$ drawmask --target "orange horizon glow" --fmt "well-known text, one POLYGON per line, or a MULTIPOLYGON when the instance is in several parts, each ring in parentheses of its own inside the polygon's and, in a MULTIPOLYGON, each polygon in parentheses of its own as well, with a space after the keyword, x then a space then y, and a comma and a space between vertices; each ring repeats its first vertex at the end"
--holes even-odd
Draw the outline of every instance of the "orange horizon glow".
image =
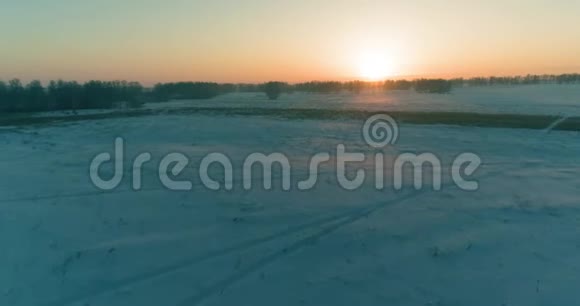
POLYGON ((399 2, 382 1, 338 2, 329 0, 281 2, 258 0, 245 3, 217 0, 207 3, 173 0, 163 2, 145 1, 139 5, 108 0, 91 3, 58 0, 45 3, 28 4, 16 1, 0 6, 0 29, 4 29, 3 45, 0 49, 0 79, 20 78, 24 81, 61 79, 84 81, 92 79, 137 81, 150 85, 160 82, 189 81, 209 81, 225 83, 257 83, 276 80, 292 83, 316 80, 374 80, 429 77, 453 78, 460 77, 574 73, 580 71, 580 31, 577 25, 577 14, 580 10, 580 2, 555 3, 517 0, 509 2, 494 0, 478 3, 451 0, 444 6, 418 0, 399 2))

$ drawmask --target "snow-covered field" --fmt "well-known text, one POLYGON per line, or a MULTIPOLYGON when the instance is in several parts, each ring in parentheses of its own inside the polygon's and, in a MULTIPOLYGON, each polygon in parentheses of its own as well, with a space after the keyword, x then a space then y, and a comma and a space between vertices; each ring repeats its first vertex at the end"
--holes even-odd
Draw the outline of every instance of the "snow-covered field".
POLYGON ((313 94, 303 93, 283 94, 277 101, 269 101, 263 93, 239 93, 223 95, 209 100, 203 100, 175 101, 167 103, 152 103, 147 105, 148 108, 188 107, 256 107, 279 108, 309 108, 354 109, 394 111, 426 111, 492 113, 547 115, 556 115, 565 114, 571 116, 580 116, 580 85, 566 85, 549 84, 545 85, 501 86, 454 88, 450 94, 439 95, 435 94, 419 94, 412 90, 394 91, 363 92, 359 94, 354 94, 345 92, 336 94, 313 94))
MULTIPOLYGON (((193 175, 201 157, 211 152, 227 153, 237 166, 250 152, 283 152, 292 160, 293 174, 304 179, 309 159, 314 153, 334 151, 337 144, 345 144, 349 151, 375 153, 361 138, 361 121, 287 120, 216 116, 160 116, 77 122, 73 124, 0 130, 0 243, 0 305, 25 306, 98 305, 349 305, 574 305, 580 298, 577 288, 580 281, 580 145, 578 132, 546 132, 533 130, 401 125, 399 143, 384 152, 392 157, 402 152, 433 152, 444 161, 444 170, 459 152, 479 153, 484 163, 476 174, 481 188, 474 192, 462 191, 446 183, 441 191, 388 188, 378 192, 369 180, 361 190, 347 191, 338 187, 332 169, 325 169, 314 191, 282 190, 265 191, 259 188, 244 192, 237 178, 234 191, 210 191, 202 188, 193 175), (133 192, 127 179, 117 191, 101 192, 90 183, 88 171, 91 158, 102 151, 110 152, 116 136, 124 136, 129 158, 148 150, 155 160, 145 165, 144 190, 133 192), (186 192, 169 191, 160 185, 156 173, 158 159, 168 152, 181 152, 193 160, 187 175, 194 179, 195 190, 186 192)), ((566 90, 549 110, 572 112, 577 107, 565 104, 566 90)), ((438 96, 431 99, 453 99, 458 96, 438 96)))

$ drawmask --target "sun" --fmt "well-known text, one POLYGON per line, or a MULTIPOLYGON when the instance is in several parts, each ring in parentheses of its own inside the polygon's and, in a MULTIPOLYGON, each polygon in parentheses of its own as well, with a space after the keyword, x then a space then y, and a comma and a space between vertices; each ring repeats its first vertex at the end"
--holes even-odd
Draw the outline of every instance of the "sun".
POLYGON ((370 81, 375 81, 383 79, 393 75, 393 67, 392 62, 388 55, 383 53, 371 53, 367 52, 361 54, 358 61, 358 68, 360 77, 370 81))

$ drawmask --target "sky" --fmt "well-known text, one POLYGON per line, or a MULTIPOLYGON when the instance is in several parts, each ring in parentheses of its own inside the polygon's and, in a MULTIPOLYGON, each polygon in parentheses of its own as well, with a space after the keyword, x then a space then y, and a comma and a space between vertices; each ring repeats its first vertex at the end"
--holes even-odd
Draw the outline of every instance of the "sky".
POLYGON ((280 0, 223 0, 201 1, 194 0, 136 1, 103 0, 95 1, 51 0, 0 0, 0 79, 42 80, 59 79, 84 81, 88 79, 141 81, 145 84, 174 81, 259 82, 271 80, 294 82, 313 80, 344 80, 372 78, 444 77, 558 73, 580 72, 580 0, 545 0, 430 1, 412 0, 402 1, 280 0))

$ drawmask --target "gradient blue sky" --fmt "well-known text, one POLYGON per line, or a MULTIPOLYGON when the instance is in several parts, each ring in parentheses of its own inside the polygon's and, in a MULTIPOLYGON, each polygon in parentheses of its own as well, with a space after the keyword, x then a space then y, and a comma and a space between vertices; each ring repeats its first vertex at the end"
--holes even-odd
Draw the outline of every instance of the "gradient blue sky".
POLYGON ((359 78, 362 62, 379 58, 387 76, 461 76, 580 72, 580 1, 565 0, 553 1, 534 0, 442 1, 302 1, 224 0, 202 1, 169 0, 165 1, 142 0, 138 1, 0 0, 0 28, 2 40, 0 51, 0 78, 41 79, 120 79, 135 80, 150 84, 160 81, 205 80, 228 82, 255 82, 277 79, 291 82, 316 79, 334 79, 341 80, 359 78))

